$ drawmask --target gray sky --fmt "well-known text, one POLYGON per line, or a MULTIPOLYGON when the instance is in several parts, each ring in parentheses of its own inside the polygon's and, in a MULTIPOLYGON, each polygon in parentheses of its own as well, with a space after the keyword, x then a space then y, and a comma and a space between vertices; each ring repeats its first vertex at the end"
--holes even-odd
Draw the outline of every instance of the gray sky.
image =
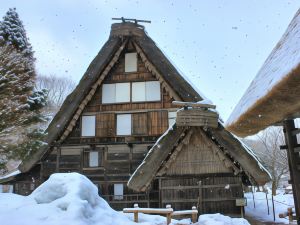
POLYGON ((112 17, 126 17, 151 20, 152 24, 145 24, 147 32, 150 36, 180 70, 209 98, 216 104, 222 118, 226 120, 265 60, 284 32, 300 5, 300 0, 195 0, 191 1, 175 0, 171 1, 161 0, 76 0, 1 0, 0 15, 3 16, 9 7, 16 7, 20 17, 23 21, 37 58, 36 66, 40 74, 54 74, 58 76, 67 76, 79 81, 89 64, 108 38, 112 17))

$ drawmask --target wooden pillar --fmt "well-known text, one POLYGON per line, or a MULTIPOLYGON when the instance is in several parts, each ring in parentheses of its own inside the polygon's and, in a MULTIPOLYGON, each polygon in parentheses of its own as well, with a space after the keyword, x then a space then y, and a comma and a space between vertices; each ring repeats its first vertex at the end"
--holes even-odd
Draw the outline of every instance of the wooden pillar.
POLYGON ((293 192, 295 207, 296 214, 297 224, 300 225, 300 172, 300 159, 299 152, 296 152, 296 148, 298 147, 297 139, 295 133, 294 136, 292 132, 296 130, 294 122, 294 120, 290 119, 288 120, 283 121, 284 130, 282 131, 284 132, 287 149, 287 153, 289 165, 291 181, 293 192))
POLYGON ((57 155, 56 160, 56 172, 59 173, 60 161, 61 151, 61 147, 59 146, 55 148, 57 148, 57 153, 56 157, 57 155))
POLYGON ((158 182, 159 180, 159 208, 162 208, 162 201, 161 188, 161 178, 159 178, 158 182))

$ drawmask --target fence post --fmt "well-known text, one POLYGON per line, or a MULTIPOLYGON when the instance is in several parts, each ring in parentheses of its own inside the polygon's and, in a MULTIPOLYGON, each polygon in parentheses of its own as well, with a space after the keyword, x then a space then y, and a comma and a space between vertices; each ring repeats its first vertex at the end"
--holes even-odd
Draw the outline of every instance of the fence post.
MULTIPOLYGON (((138 211, 135 211, 134 214, 134 222, 138 223, 138 211)), ((139 208, 138 204, 134 204, 134 208, 139 208)))
POLYGON ((287 210, 289 221, 289 222, 293 222, 293 213, 292 208, 288 208, 287 210))
MULTIPOLYGON (((171 213, 168 213, 167 216, 167 225, 169 225, 171 222, 171 213)), ((167 207, 165 208, 170 209, 171 207, 171 205, 169 204, 165 206, 167 207)))
MULTIPOLYGON (((192 213, 192 222, 195 223, 197 222, 197 213, 192 213)), ((196 210, 198 209, 194 206, 193 205, 192 210, 196 210)))
POLYGON ((269 209, 269 205, 268 201, 267 192, 265 192, 266 194, 266 198, 268 211, 268 215, 270 215, 269 209))

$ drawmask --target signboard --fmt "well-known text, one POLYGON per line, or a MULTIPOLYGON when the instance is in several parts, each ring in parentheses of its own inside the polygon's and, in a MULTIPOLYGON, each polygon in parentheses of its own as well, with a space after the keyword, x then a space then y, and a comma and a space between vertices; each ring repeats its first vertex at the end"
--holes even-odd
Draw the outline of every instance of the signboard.
POLYGON ((247 199, 245 198, 239 198, 241 199, 236 199, 236 206, 247 206, 247 199))

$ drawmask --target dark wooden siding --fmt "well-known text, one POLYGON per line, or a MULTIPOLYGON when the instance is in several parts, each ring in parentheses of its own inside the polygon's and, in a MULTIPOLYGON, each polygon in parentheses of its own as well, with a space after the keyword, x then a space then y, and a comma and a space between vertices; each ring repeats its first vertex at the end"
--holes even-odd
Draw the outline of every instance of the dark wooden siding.
POLYGON ((243 193, 242 184, 240 178, 229 174, 223 174, 223 176, 206 176, 190 178, 186 177, 176 177, 162 178, 160 183, 161 201, 162 207, 170 203, 175 210, 191 209, 195 205, 198 209, 200 214, 209 213, 240 214, 240 207, 235 206, 235 199, 243 197, 243 193))
POLYGON ((97 114, 96 117, 96 136, 99 137, 110 137, 115 136, 115 128, 116 124, 115 119, 115 114, 113 113, 105 113, 101 114, 97 114))

